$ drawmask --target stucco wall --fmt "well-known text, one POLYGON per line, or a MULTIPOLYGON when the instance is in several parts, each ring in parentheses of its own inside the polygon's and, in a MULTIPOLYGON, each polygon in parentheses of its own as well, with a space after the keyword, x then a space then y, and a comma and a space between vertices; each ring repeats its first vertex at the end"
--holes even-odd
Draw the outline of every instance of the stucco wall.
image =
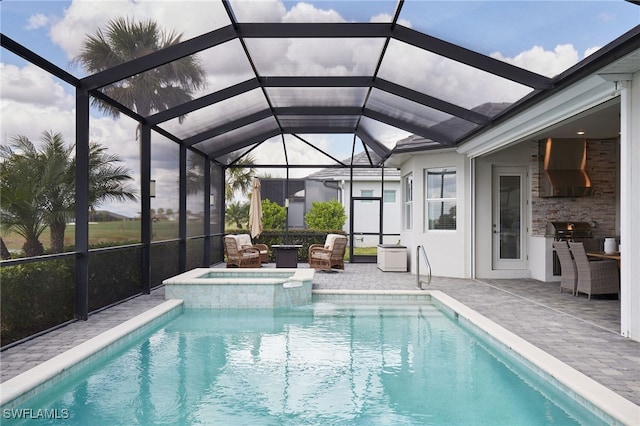
MULTIPOLYGON (((437 276, 458 277, 471 277, 470 221, 471 213, 468 201, 470 192, 469 163, 467 157, 452 151, 414 156, 402 165, 401 175, 405 176, 409 173, 413 173, 413 230, 402 230, 401 243, 407 246, 409 255, 409 268, 414 274, 416 269, 415 255, 417 245, 424 246, 430 261, 433 275, 437 276), (457 215, 457 230, 425 230, 425 195, 424 172, 426 168, 456 167, 457 215)), ((424 270, 424 264, 420 264, 421 274, 424 270)))
MULTIPOLYGON (((393 236, 384 237, 383 243, 396 243, 399 238, 401 227, 401 197, 400 184, 398 180, 389 180, 385 179, 384 190, 393 190, 396 194, 396 201, 393 203, 385 203, 383 199, 383 233, 388 234, 397 234, 393 236)), ((355 207, 354 226, 356 232, 378 232, 379 222, 379 205, 375 202, 368 203, 363 201, 354 201, 359 204, 355 207)), ((357 197, 361 197, 361 190, 373 190, 373 197, 383 197, 381 185, 380 181, 353 181, 353 196, 357 197)), ((347 217, 343 230, 349 234, 350 200, 350 187, 349 182, 345 182, 343 191, 344 197, 343 203, 347 217)), ((378 243, 378 237, 374 236, 356 236, 354 247, 375 247, 378 243)))

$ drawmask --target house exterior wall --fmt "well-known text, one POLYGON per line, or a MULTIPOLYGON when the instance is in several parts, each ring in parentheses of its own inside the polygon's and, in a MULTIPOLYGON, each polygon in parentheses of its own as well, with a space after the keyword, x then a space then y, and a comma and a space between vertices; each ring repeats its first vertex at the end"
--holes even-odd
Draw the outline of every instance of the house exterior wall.
MULTIPOLYGON (((347 179, 342 181, 330 180, 325 181, 308 179, 290 179, 289 228, 305 228, 304 216, 311 208, 313 202, 323 202, 337 199, 344 207, 347 217, 343 229, 348 235, 349 231, 350 203, 350 183, 347 179), (298 191, 303 188, 304 197, 292 197, 293 193, 298 191)), ((383 233, 392 235, 383 236, 383 243, 396 243, 400 237, 401 200, 400 183, 397 176, 385 176, 384 190, 395 191, 395 202, 385 202, 379 176, 374 178, 354 178, 353 186, 354 196, 361 197, 361 190, 371 190, 373 197, 383 197, 383 233)), ((356 226, 356 230, 360 232, 378 232, 379 214, 379 206, 375 203, 368 204, 358 200, 359 208, 355 210, 357 215, 354 219, 356 226)), ((261 196, 284 206, 285 204, 285 179, 263 179, 261 196)), ((374 247, 379 243, 378 236, 362 236, 355 240, 355 247, 374 247)))
MULTIPOLYGON (((401 223, 401 187, 398 178, 385 178, 384 191, 395 191, 395 202, 385 202, 380 181, 362 180, 353 180, 353 196, 360 197, 362 191, 373 191, 372 197, 382 197, 383 215, 383 234, 391 234, 383 237, 383 243, 388 244, 395 243, 400 239, 401 223)), ((370 203, 363 201, 355 201, 357 204, 355 209, 354 226, 356 232, 378 232, 379 216, 379 206, 376 202, 370 203)), ((343 188, 343 204, 347 215, 347 219, 343 229, 346 233, 350 232, 350 221, 351 213, 350 209, 351 187, 349 181, 345 181, 340 183, 343 188)), ((354 243, 354 247, 375 247, 379 243, 378 236, 356 236, 354 243)))
MULTIPOLYGON (((596 192, 594 196, 570 198, 539 198, 538 193, 539 166, 538 141, 527 141, 475 159, 474 175, 475 179, 475 205, 473 246, 476 278, 533 278, 545 281, 556 281, 560 278, 553 275, 552 267, 553 257, 552 249, 553 231, 547 224, 555 220, 570 220, 591 222, 595 223, 594 236, 601 239, 619 235, 619 192, 616 184, 619 174, 619 142, 615 140, 590 140, 587 144, 587 170, 596 192), (528 264, 522 269, 497 270, 493 268, 492 242, 493 238, 493 169, 498 166, 521 167, 527 171, 528 178, 523 189, 527 199, 525 210, 527 224, 523 252, 528 264)), ((402 165, 401 172, 402 178, 411 173, 413 177, 414 192, 413 213, 414 223, 412 231, 404 229, 404 219, 401 205, 399 210, 403 227, 401 242, 409 247, 411 272, 415 272, 415 246, 424 245, 435 275, 450 276, 471 276, 462 274, 470 260, 462 258, 456 261, 442 259, 446 254, 437 247, 459 248, 460 253, 467 251, 464 247, 458 247, 456 234, 461 233, 460 237, 471 242, 471 230, 461 228, 461 221, 471 217, 471 212, 464 218, 458 215, 458 230, 448 236, 449 231, 426 231, 424 223, 424 169, 466 164, 466 157, 456 153, 440 154, 414 155, 402 165)), ((458 184, 458 200, 460 209, 471 204, 471 195, 458 184)), ((460 170, 468 171, 466 165, 461 170, 458 166, 458 178, 468 182, 468 177, 460 175, 460 170)))
MULTIPOLYGON (((409 174, 413 175, 413 201, 412 205, 413 223, 412 229, 406 229, 406 221, 403 214, 402 221, 401 244, 407 246, 409 259, 408 265, 411 272, 416 274, 416 253, 418 245, 424 246, 434 276, 442 276, 466 278, 471 277, 471 221, 470 198, 471 194, 470 163, 466 156, 450 151, 411 156, 401 167, 401 177, 403 178, 409 174), (431 169, 445 168, 456 167, 456 189, 457 217, 456 230, 428 230, 426 225, 425 186, 425 170, 431 169)), ((422 275, 425 269, 424 261, 420 260, 420 270, 422 275)), ((402 200, 404 204, 404 193, 402 200)))
POLYGON ((523 278, 530 277, 544 281, 558 281, 559 277, 553 276, 552 263, 552 252, 553 230, 549 223, 553 221, 580 221, 592 223, 594 237, 602 239, 619 235, 619 193, 617 189, 619 148, 617 140, 590 140, 587 144, 587 170, 596 194, 588 197, 560 198, 541 198, 538 191, 540 175, 539 141, 524 142, 512 147, 476 159, 476 277, 481 278, 523 278), (519 270, 494 270, 492 264, 492 235, 493 211, 491 203, 493 198, 492 168, 498 166, 516 166, 526 168, 529 176, 526 187, 528 203, 527 207, 528 219, 525 253, 528 259, 528 268, 519 270))
POLYGON ((410 174, 413 178, 414 193, 412 211, 414 222, 412 229, 406 229, 404 214, 402 220, 401 242, 408 247, 410 272, 416 273, 415 256, 417 245, 425 245, 435 276, 466 277, 470 276, 515 278, 527 276, 544 281, 551 281, 558 278, 552 276, 552 239, 545 222, 567 216, 598 223, 593 233, 600 237, 620 235, 621 251, 621 289, 620 293, 621 335, 640 342, 640 256, 640 222, 637 218, 640 207, 640 174, 637 170, 640 159, 640 86, 640 73, 635 72, 629 80, 611 83, 597 76, 588 78, 555 97, 532 108, 503 126, 494 128, 461 148, 459 153, 429 153, 425 155, 411 155, 400 161, 401 179, 410 174), (587 166, 596 190, 596 197, 564 199, 540 199, 537 194, 539 174, 537 141, 522 142, 512 147, 502 148, 513 139, 538 132, 551 125, 595 106, 611 98, 613 90, 621 96, 621 133, 619 141, 594 141, 587 145, 587 166), (528 267, 522 270, 495 272, 491 267, 492 196, 493 192, 492 168, 499 165, 523 167, 529 171, 528 186, 528 267), (458 170, 458 229, 452 233, 425 232, 423 228, 424 206, 424 168, 456 166, 458 170), (474 207, 474 228, 470 224, 472 203, 474 207), (467 249, 473 243, 473 252, 467 249))

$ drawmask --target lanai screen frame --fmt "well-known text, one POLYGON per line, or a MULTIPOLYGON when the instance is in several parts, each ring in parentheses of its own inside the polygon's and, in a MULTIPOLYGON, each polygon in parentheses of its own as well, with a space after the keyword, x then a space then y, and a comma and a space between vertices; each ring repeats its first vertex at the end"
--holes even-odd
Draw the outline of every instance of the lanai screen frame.
MULTIPOLYGON (((99 98, 139 123, 141 130, 141 205, 142 215, 141 232, 143 293, 150 293, 150 247, 151 243, 150 184, 151 136, 153 131, 178 144, 180 148, 180 237, 179 264, 182 271, 186 262, 186 194, 186 151, 191 150, 223 170, 233 166, 244 153, 228 163, 222 163, 218 159, 252 146, 257 146, 270 137, 287 134, 318 133, 352 133, 361 139, 366 149, 371 149, 381 158, 380 162, 363 167, 382 167, 386 159, 395 152, 423 151, 457 146, 473 136, 521 111, 551 93, 570 84, 610 60, 610 56, 620 57, 637 47, 640 25, 570 69, 554 78, 548 78, 402 26, 396 23, 404 1, 399 1, 391 23, 238 23, 228 1, 222 1, 231 21, 229 25, 102 72, 79 79, 1 33, 1 46, 76 88, 76 243, 74 252, 34 258, 4 261, 3 266, 40 260, 75 256, 75 318, 84 320, 88 319, 88 181, 89 109, 91 97, 99 98), (104 95, 100 88, 183 57, 197 53, 230 40, 240 40, 249 61, 253 62, 244 41, 251 38, 383 38, 386 42, 373 75, 332 77, 262 76, 255 72, 255 77, 179 106, 144 117, 104 95), (370 95, 373 90, 378 90, 429 108, 444 112, 473 125, 471 130, 460 136, 452 138, 427 126, 421 126, 366 107, 324 107, 311 104, 303 107, 280 108, 269 105, 268 109, 210 129, 186 139, 182 139, 162 128, 159 124, 250 90, 266 91, 269 87, 365 87, 370 95), (530 87, 533 91, 509 108, 493 116, 488 116, 384 79, 377 75, 385 50, 391 40, 399 41, 431 52, 461 63, 530 87), (198 149, 198 143, 215 135, 222 134, 266 117, 273 117, 278 123, 278 128, 209 152, 198 149), (391 150, 360 126, 362 118, 372 119, 423 137, 425 144, 391 150), (293 116, 312 117, 335 115, 356 117, 355 127, 317 127, 301 121, 298 126, 284 126, 278 122, 278 117, 293 116)), ((210 220, 205 220, 205 241, 203 259, 209 259, 210 220)), ((210 217, 209 191, 205 191, 205 219, 210 217)), ((205 167, 205 188, 211 185, 210 167, 205 167)), ((312 164, 296 165, 287 162, 286 168, 304 167, 313 168, 312 164)), ((339 162, 334 165, 320 164, 315 167, 343 167, 348 165, 339 162)), ((255 168, 283 166, 271 164, 255 164, 255 168)))

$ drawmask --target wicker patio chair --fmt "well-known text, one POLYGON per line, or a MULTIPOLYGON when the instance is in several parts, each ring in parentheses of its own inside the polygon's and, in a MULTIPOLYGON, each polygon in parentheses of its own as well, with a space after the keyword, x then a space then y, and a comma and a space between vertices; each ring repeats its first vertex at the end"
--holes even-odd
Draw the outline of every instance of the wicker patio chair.
POLYGON ((241 248, 245 248, 251 246, 256 248, 260 251, 261 259, 261 263, 269 263, 269 247, 265 244, 252 244, 251 238, 249 234, 235 234, 237 241, 241 248))
POLYGON ((258 248, 251 246, 243 248, 237 243, 237 236, 232 235, 224 236, 224 244, 227 261, 227 267, 252 268, 257 268, 261 267, 261 256, 258 248))
POLYGON ((583 243, 579 242, 570 242, 569 245, 576 264, 578 280, 576 290, 576 294, 581 293, 587 294, 589 300, 593 294, 614 294, 619 295, 619 272, 617 262, 613 260, 602 260, 590 261, 586 254, 583 243))
POLYGON ((347 241, 345 236, 337 234, 328 234, 324 245, 320 244, 314 244, 310 245, 308 253, 308 259, 310 267, 317 270, 329 271, 333 269, 340 269, 344 270, 344 258, 347 241))
POLYGON ((568 243, 565 241, 553 241, 553 247, 559 259, 561 268, 561 275, 560 292, 562 293, 565 289, 570 291, 572 295, 576 294, 578 276, 575 262, 570 251, 568 243))

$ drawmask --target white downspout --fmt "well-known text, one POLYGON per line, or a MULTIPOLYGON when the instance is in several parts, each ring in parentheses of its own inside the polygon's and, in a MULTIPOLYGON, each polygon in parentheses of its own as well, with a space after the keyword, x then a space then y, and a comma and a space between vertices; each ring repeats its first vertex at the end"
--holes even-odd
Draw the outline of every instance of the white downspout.
POLYGON ((475 157, 469 157, 470 164, 469 168, 470 180, 470 200, 471 220, 469 225, 470 227, 470 260, 471 278, 474 279, 476 278, 476 229, 475 225, 476 219, 476 188, 475 165, 476 162, 475 157))

